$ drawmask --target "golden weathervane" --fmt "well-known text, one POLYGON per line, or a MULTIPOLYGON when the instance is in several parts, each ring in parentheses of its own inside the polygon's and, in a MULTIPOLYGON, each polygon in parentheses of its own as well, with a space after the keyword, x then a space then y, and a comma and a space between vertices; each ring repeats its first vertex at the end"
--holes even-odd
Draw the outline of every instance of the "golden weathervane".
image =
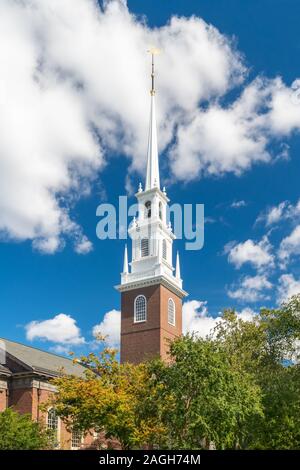
POLYGON ((161 50, 153 46, 154 47, 150 47, 148 51, 151 55, 152 57, 152 63, 151 80, 151 92, 150 90, 151 95, 154 95, 155 93, 154 80, 155 73, 154 75, 154 56, 160 54, 161 52, 161 50))

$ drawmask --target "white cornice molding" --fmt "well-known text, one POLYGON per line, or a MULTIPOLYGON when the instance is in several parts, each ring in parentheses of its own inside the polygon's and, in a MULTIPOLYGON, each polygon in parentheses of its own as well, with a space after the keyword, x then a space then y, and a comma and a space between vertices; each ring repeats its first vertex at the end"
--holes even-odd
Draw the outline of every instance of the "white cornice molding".
POLYGON ((160 188, 156 187, 155 187, 148 190, 135 193, 135 197, 139 200, 139 199, 143 199, 145 196, 149 196, 155 193, 159 194, 159 195, 166 203, 170 202, 170 200, 166 195, 160 188))
POLYGON ((144 279, 138 280, 115 286, 115 289, 120 292, 124 292, 132 290, 160 284, 162 285, 174 293, 181 298, 187 297, 188 293, 182 289, 171 280, 164 276, 154 276, 156 277, 151 277, 144 279))
POLYGON ((13 377, 11 381, 11 388, 14 389, 20 389, 35 388, 52 392, 56 392, 57 391, 57 387, 47 381, 38 379, 28 375, 24 375, 23 377, 21 376, 17 377, 13 377))

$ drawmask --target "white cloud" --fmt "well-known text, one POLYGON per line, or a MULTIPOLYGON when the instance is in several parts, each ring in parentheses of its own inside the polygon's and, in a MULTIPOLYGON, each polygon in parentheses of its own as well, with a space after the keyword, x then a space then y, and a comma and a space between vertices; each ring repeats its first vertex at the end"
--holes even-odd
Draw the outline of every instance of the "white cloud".
MULTIPOLYGON (((184 302, 182 315, 183 319, 183 333, 185 334, 189 332, 194 333, 204 338, 213 332, 213 330, 219 322, 223 321, 221 316, 213 317, 209 315, 207 306, 207 302, 195 300, 184 302)), ((241 312, 237 312, 237 317, 244 321, 251 321, 256 313, 250 308, 244 308, 241 312)))
POLYGON ((93 246, 91 242, 89 241, 87 237, 83 235, 82 237, 75 246, 75 251, 79 254, 86 254, 90 252, 93 248, 93 246))
POLYGON ((206 224, 213 224, 217 223, 217 219, 214 218, 210 216, 206 216, 208 217, 205 217, 204 222, 206 224))
POLYGON ((284 213, 284 209, 286 208, 287 203, 288 202, 284 201, 277 206, 270 208, 266 215, 266 225, 271 225, 278 222, 282 219, 284 213))
MULTIPOLYGON (((223 107, 218 103, 212 104, 205 110, 197 109, 191 119, 187 118, 185 123, 181 123, 178 130, 177 139, 172 151, 172 168, 178 179, 193 179, 201 175, 220 175, 230 172, 239 175, 257 162, 269 162, 277 159, 278 155, 273 156, 268 149, 268 145, 274 137, 290 135, 292 131, 300 129, 300 105, 293 102, 292 98, 294 83, 291 88, 286 87, 280 78, 270 80, 259 78, 245 87, 241 95, 235 102, 223 107), (287 112, 291 113, 288 117, 287 112)), ((281 158, 286 158, 286 147, 284 155, 280 149, 281 158)))
POLYGON ((263 238, 259 243, 249 239, 247 241, 235 244, 229 247, 228 252, 228 261, 233 264, 237 268, 239 268, 246 263, 251 264, 254 268, 260 269, 269 267, 273 267, 274 263, 274 257, 272 253, 272 246, 269 241, 267 237, 263 237, 263 238))
POLYGON ((77 345, 85 343, 85 339, 81 335, 80 330, 76 323, 76 320, 69 315, 61 313, 50 319, 41 321, 32 321, 25 326, 26 332, 26 338, 31 341, 36 339, 50 341, 62 346, 77 345))
POLYGON ((234 209, 239 209, 237 208, 245 207, 247 205, 245 201, 244 200, 241 200, 237 201, 233 201, 230 207, 234 209))
POLYGON ((269 125, 272 132, 277 135, 281 135, 285 136, 289 135, 294 131, 300 129, 300 103, 299 99, 295 100, 295 96, 298 92, 299 96, 300 83, 299 79, 294 80, 290 88, 285 87, 282 83, 281 79, 277 78, 273 83, 274 90, 271 97, 269 118, 270 120, 269 125))
POLYGON ((106 336, 107 336, 106 341, 109 346, 114 347, 119 347, 120 341, 121 312, 114 309, 105 314, 101 323, 93 327, 93 336, 96 337, 100 334, 106 336))
POLYGON ((66 12, 61 9, 62 16, 57 15, 57 5, 54 1, 51 7, 44 2, 20 2, 3 0, 0 6, 0 59, 3 66, 0 83, 0 103, 1 107, 0 126, 0 230, 8 237, 21 240, 30 239, 35 241, 35 248, 48 253, 54 252, 62 246, 61 234, 80 233, 78 226, 71 221, 60 195, 65 194, 72 190, 81 194, 83 187, 80 176, 88 178, 93 177, 93 171, 102 166, 102 154, 95 138, 90 130, 88 117, 85 110, 85 105, 79 93, 69 80, 63 78, 49 57, 47 34, 54 23, 58 26, 66 12))
POLYGON ((297 203, 295 205, 291 204, 288 204, 287 207, 286 212, 284 215, 286 219, 290 219, 292 220, 296 219, 294 218, 299 219, 300 215, 300 198, 297 203))
POLYGON ((245 321, 252 321, 256 314, 256 312, 252 309, 248 307, 244 308, 244 309, 237 313, 237 317, 242 320, 245 321))
MULTIPOLYGON (((104 165, 103 150, 117 151, 133 158, 133 169, 144 169, 147 140, 149 93, 149 56, 145 53, 151 44, 157 44, 166 52, 159 62, 157 80, 160 96, 157 105, 161 149, 172 139, 175 123, 185 115, 193 112, 201 99, 208 99, 222 94, 241 81, 244 71, 240 58, 227 39, 214 28, 198 18, 172 18, 169 24, 161 28, 152 29, 129 13, 124 1, 107 1, 103 10, 94 0, 77 0, 74 8, 74 0, 52 0, 51 4, 37 0, 23 3, 16 0, 2 0, 0 7, 0 60, 3 66, 0 83, 1 127, 0 146, 0 232, 7 237, 20 240, 29 239, 34 240, 34 247, 50 254, 63 247, 65 236, 78 238, 82 231, 70 218, 69 201, 88 192, 89 183, 104 165)), ((90 246, 85 239, 77 244, 77 253, 89 252, 90 246)))
POLYGON ((227 292, 230 298, 240 300, 246 302, 256 302, 256 301, 268 298, 266 295, 265 290, 270 290, 272 287, 272 285, 265 275, 258 275, 254 276, 245 276, 239 284, 240 285, 233 285, 227 292))
POLYGON ((221 319, 221 317, 214 318, 208 315, 207 302, 194 300, 184 302, 182 311, 183 327, 183 333, 185 334, 189 332, 192 333, 196 333, 200 336, 203 337, 207 336, 221 319))
POLYGON ((300 279, 296 280, 292 274, 283 274, 279 279, 278 292, 277 300, 278 298, 278 303, 281 303, 288 300, 288 299, 294 295, 299 294, 300 294, 300 279))
POLYGON ((105 164, 103 154, 116 151, 132 158, 131 169, 144 170, 147 139, 149 95, 149 57, 144 53, 152 43, 163 49, 164 54, 157 59, 157 110, 160 151, 175 140, 171 155, 171 170, 178 179, 191 179, 203 174, 241 173, 257 162, 269 162, 272 158, 266 147, 274 135, 288 135, 300 125, 300 109, 290 97, 298 82, 290 90, 279 80, 257 79, 245 88, 240 98, 226 107, 221 107, 220 100, 232 88, 243 83, 247 72, 240 55, 230 40, 199 18, 172 18, 168 24, 154 29, 148 27, 145 21, 130 14, 124 1, 105 1, 103 9, 94 0, 67 0, 21 2, 17 0, 2 0, 0 6, 0 59, 2 66, 0 85, 0 233, 5 237, 21 240, 33 240, 35 248, 47 253, 53 253, 64 246, 66 236, 71 238, 78 253, 88 252, 92 247, 70 214, 70 203, 88 193, 90 183, 105 164), (208 104, 206 112, 199 107, 205 100, 208 104))
POLYGON ((264 212, 259 215, 255 223, 261 222, 265 222, 266 226, 270 226, 278 223, 285 220, 289 220, 294 221, 299 219, 300 215, 300 200, 294 205, 287 201, 280 202, 277 206, 273 206, 269 208, 264 212))
POLYGON ((278 254, 279 258, 280 259, 281 267, 286 267, 287 263, 291 257, 296 255, 300 255, 300 225, 298 225, 298 226, 294 228, 290 235, 285 238, 281 241, 278 254))

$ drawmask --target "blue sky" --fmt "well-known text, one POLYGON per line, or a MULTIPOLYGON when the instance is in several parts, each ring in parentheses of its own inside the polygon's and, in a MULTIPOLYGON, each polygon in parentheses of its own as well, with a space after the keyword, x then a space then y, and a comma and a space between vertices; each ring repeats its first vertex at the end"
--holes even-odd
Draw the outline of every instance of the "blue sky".
MULTIPOLYGON (((193 15, 212 25, 226 39, 244 67, 243 80, 230 77, 231 68, 236 66, 231 56, 225 69, 230 72, 226 84, 206 98, 202 96, 190 113, 198 113, 201 127, 201 111, 218 103, 219 109, 229 110, 247 87, 259 76, 269 81, 281 76, 284 93, 275 117, 270 114, 265 124, 256 123, 257 117, 264 115, 270 96, 277 96, 277 87, 269 83, 262 86, 268 97, 259 93, 260 111, 252 110, 255 124, 243 129, 253 140, 253 155, 245 154, 248 164, 242 168, 238 159, 209 147, 211 140, 206 141, 205 126, 194 134, 188 127, 187 135, 174 151, 173 156, 178 165, 171 166, 169 149, 179 139, 174 133, 168 141, 168 129, 158 129, 165 146, 160 153, 161 179, 167 183, 168 194, 172 202, 205 203, 205 245, 201 251, 185 251, 183 241, 175 242, 181 253, 181 272, 189 297, 185 312, 190 317, 190 327, 201 329, 205 322, 210 324, 224 307, 234 307, 240 312, 251 314, 263 306, 275 306, 288 295, 300 291, 300 228, 299 182, 300 162, 300 101, 290 87, 299 76, 300 38, 297 20, 300 16, 300 3, 296 0, 262 0, 140 1, 128 0, 129 13, 137 15, 133 21, 150 31, 167 25, 172 15, 189 18, 193 15), (193 171, 193 162, 184 163, 190 139, 194 139, 193 150, 197 164, 193 171), (190 163, 192 167, 191 174, 183 171, 190 163), (258 139, 264 139, 262 147, 256 145, 258 139), (203 138, 199 144, 198 136, 201 131, 203 138)), ((0 298, 1 336, 59 352, 65 349, 88 350, 91 346, 93 327, 101 323, 106 313, 120 308, 119 293, 112 287, 118 283, 123 260, 124 240, 99 241, 96 236, 96 208, 102 201, 116 204, 118 196, 126 194, 126 181, 136 188, 144 176, 143 149, 149 111, 147 92, 140 103, 138 84, 135 93, 129 90, 130 102, 122 101, 125 117, 112 119, 117 129, 112 129, 114 144, 110 143, 110 131, 102 122, 101 105, 97 110, 97 119, 85 129, 77 145, 76 132, 80 124, 71 124, 77 108, 84 114, 80 104, 64 116, 65 133, 70 133, 70 142, 62 143, 68 158, 61 149, 54 153, 62 138, 49 126, 41 131, 39 125, 29 126, 24 116, 25 131, 14 125, 11 115, 5 113, 7 133, 14 136, 14 145, 0 137, 0 170, 4 176, 0 193, 1 266, 0 273, 0 298), (53 197, 67 213, 66 229, 53 230, 52 222, 53 197), (65 314, 53 327, 61 330, 61 335, 46 332, 48 325, 35 323, 41 333, 31 334, 26 325, 51 319, 60 314, 65 314), (29 134, 40 143, 39 163, 29 161, 30 146, 26 147, 29 134), (17 165, 5 176, 10 155, 18 141, 21 148, 17 165), (60 164, 52 171, 52 161, 61 157, 66 170, 59 179, 55 180, 60 164), (40 164, 47 169, 47 174, 38 173, 39 182, 30 179, 30 169, 33 173, 40 164), (134 107, 140 107, 146 121, 134 124, 134 107), (67 179, 74 165, 78 187, 67 179), (23 174, 34 191, 27 196, 23 174), (37 207, 39 197, 45 197, 41 205, 42 217, 37 207), (73 333, 64 337, 64 328, 69 326, 73 333), (15 186, 10 188, 4 184, 9 177, 15 186), (10 200, 19 199, 17 211, 10 200), (50 150, 46 144, 57 137, 50 150), (75 163, 69 155, 80 155, 75 163), (130 123, 133 130, 125 137, 130 123), (30 219, 31 203, 35 216, 30 219), (44 187, 39 181, 44 178, 44 187)), ((93 68, 91 62, 82 61, 72 69, 75 59, 63 70, 64 84, 60 91, 59 104, 65 99, 65 107, 75 99, 65 84, 73 78, 77 89, 87 90, 87 83, 91 83, 86 101, 96 101, 102 92, 96 88, 98 70, 95 65, 96 80, 86 81, 80 67, 93 68)), ((120 57, 120 68, 127 53, 134 77, 122 79, 122 74, 115 70, 110 99, 112 108, 117 110, 119 95, 113 87, 123 90, 132 81, 141 84, 141 90, 148 86, 148 76, 140 80, 135 71, 148 69, 147 55, 141 68, 138 63, 142 54, 133 53, 127 46, 120 57)), ((157 102, 167 99, 167 85, 182 80, 179 90, 183 97, 192 91, 182 78, 171 73, 168 79, 163 63, 170 53, 165 49, 158 62, 158 77, 161 69, 162 83, 157 95, 157 102)), ((39 66, 39 78, 47 88, 54 72, 47 69, 47 60, 63 61, 70 55, 66 44, 46 46, 45 67, 39 66)), ((55 28, 55 18, 46 24, 47 36, 39 23, 21 12, 18 21, 26 23, 42 36, 35 35, 37 45, 42 38, 47 45, 55 28)), ((7 31, 8 67, 18 82, 13 58, 21 55, 20 42, 12 41, 7 31)), ((178 48, 178 68, 171 71, 180 73, 180 67, 195 67, 181 56, 182 50, 168 30, 171 47, 178 48)), ((20 101, 14 105, 18 111, 31 104, 21 97, 27 90, 17 84, 20 101)), ((19 15, 3 2, 1 18, 19 15)), ((6 96, 7 109, 11 109, 14 89, 8 88, 6 96)), ((242 158, 246 143, 237 139, 242 149, 234 149, 242 158)), ((183 112, 174 124, 187 126, 183 112)), ((77 33, 77 41, 92 41, 91 37, 77 33)), ((61 14, 67 14, 71 3, 65 0, 61 14)), ((104 44, 108 57, 114 40, 104 44)), ((201 82, 206 66, 200 70, 197 80, 201 82)), ((35 53, 32 45, 24 51, 29 55, 35 53)), ((56 114, 55 96, 51 113, 56 114)), ((193 36, 192 26, 184 34, 193 36)), ((222 137, 224 129, 220 128, 216 135, 222 137)), ((116 328, 107 318, 107 327, 116 328)), ((110 27, 119 28, 117 19, 110 27)), ((57 72, 55 81, 63 80, 57 72)), ((218 77, 219 70, 209 71, 218 77)), ((221 54, 224 46, 218 42, 221 54)), ((0 55, 6 53, 2 45, 0 55)), ((86 0, 80 0, 83 9, 86 0)), ((76 34, 76 17, 73 26, 76 34)))

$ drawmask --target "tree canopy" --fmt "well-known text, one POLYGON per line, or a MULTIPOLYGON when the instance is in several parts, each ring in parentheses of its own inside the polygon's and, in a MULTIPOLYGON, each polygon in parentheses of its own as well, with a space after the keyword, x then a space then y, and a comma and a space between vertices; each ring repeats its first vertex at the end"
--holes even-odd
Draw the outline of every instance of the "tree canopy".
POLYGON ((40 423, 32 421, 31 416, 26 414, 22 415, 10 408, 7 408, 6 410, 0 413, 0 450, 30 450, 49 449, 53 447, 53 437, 51 433, 43 427, 40 423))
POLYGON ((61 376, 54 381, 58 391, 52 403, 63 420, 83 431, 95 429, 103 432, 106 437, 116 439, 124 449, 148 447, 176 449, 198 449, 213 446, 219 449, 300 449, 300 370, 298 365, 300 332, 300 296, 296 296, 278 309, 262 309, 252 321, 242 321, 233 310, 225 310, 222 319, 211 334, 204 339, 192 334, 178 338, 170 344, 170 359, 167 363, 157 359, 137 365, 118 363, 115 350, 104 348, 99 355, 91 354, 80 359, 87 366, 86 377, 61 376))

